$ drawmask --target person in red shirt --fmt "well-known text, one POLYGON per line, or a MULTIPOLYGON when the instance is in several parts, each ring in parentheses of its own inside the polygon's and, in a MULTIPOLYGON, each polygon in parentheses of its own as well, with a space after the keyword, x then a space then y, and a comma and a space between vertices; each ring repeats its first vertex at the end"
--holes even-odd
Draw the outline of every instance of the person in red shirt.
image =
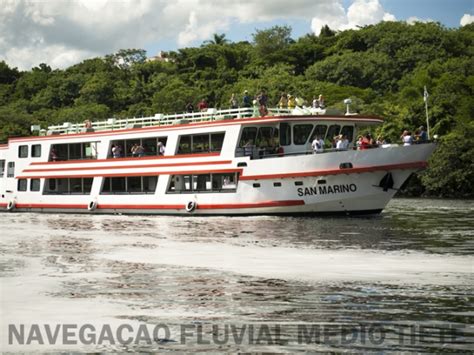
POLYGON ((199 111, 203 111, 207 110, 208 106, 207 101, 206 103, 206 99, 203 98, 198 104, 198 109, 199 111))

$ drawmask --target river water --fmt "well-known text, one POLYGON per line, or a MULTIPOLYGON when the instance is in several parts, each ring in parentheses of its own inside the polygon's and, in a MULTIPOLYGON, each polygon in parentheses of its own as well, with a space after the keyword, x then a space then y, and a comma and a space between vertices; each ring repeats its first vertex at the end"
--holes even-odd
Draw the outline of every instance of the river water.
POLYGON ((473 306, 474 203, 470 201, 411 199, 394 199, 380 216, 367 218, 269 217, 186 217, 5 213, 0 215, 1 351, 228 351, 281 352, 300 351, 367 351, 466 352, 474 347, 473 306), (52 329, 58 333, 56 338, 47 331, 52 329))

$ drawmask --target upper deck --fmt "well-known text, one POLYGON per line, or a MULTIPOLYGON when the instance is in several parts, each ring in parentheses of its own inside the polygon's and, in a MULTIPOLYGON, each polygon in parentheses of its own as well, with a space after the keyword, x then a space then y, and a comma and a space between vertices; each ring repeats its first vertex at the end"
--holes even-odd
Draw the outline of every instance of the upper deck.
POLYGON ((62 139, 68 137, 79 137, 116 135, 131 132, 148 132, 152 130, 164 130, 211 126, 219 125, 252 124, 260 122, 264 123, 269 121, 326 120, 355 123, 357 125, 365 125, 379 124, 384 121, 379 117, 373 116, 350 114, 343 115, 339 114, 329 114, 326 110, 305 108, 288 109, 270 108, 267 116, 260 116, 257 108, 243 108, 220 110, 212 108, 202 112, 197 112, 165 115, 160 113, 150 117, 130 118, 122 119, 110 118, 106 120, 92 122, 76 123, 66 122, 60 125, 50 126, 46 130, 38 126, 32 126, 32 130, 38 132, 40 136, 18 137, 10 138, 9 141, 27 141, 39 139, 62 139))

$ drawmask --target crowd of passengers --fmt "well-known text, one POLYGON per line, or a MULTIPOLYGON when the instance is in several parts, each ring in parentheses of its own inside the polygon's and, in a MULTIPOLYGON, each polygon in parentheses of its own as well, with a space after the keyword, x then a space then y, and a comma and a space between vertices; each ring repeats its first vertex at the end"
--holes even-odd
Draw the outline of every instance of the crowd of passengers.
MULTIPOLYGON (((312 143, 312 148, 314 153, 321 153, 325 151, 325 148, 338 151, 344 150, 348 150, 350 143, 346 135, 340 135, 334 136, 332 142, 325 141, 321 136, 316 136, 312 143)), ((359 135, 354 149, 361 150, 382 147, 391 145, 381 136, 380 136, 375 140, 369 132, 363 135, 359 135)), ((408 146, 415 144, 423 143, 428 141, 428 136, 424 126, 421 126, 416 130, 414 135, 408 130, 404 130, 400 138, 404 146, 408 146)))
MULTIPOLYGON (((232 109, 256 107, 262 117, 268 115, 268 96, 265 90, 262 90, 257 94, 252 97, 246 89, 243 93, 242 99, 240 101, 235 93, 232 93, 229 103, 229 107, 232 109)), ((285 93, 281 93, 280 98, 278 102, 277 107, 281 109, 293 109, 298 106, 302 106, 307 102, 300 97, 296 97, 291 94, 285 93)), ((197 111, 206 111, 209 107, 206 99, 202 98, 196 106, 192 102, 188 102, 185 108, 187 113, 191 113, 197 111)), ((314 96, 310 106, 313 108, 325 109, 325 103, 324 98, 321 93, 318 97, 314 96)))
MULTIPOLYGON (((146 151, 144 147, 140 144, 138 143, 134 143, 130 150, 130 153, 132 157, 143 157, 146 155, 146 151)), ((124 157, 124 153, 120 144, 112 144, 111 149, 111 156, 114 158, 120 158, 124 157)), ((159 156, 164 155, 166 147, 165 146, 162 141, 158 141, 157 144, 157 149, 156 151, 159 156)))

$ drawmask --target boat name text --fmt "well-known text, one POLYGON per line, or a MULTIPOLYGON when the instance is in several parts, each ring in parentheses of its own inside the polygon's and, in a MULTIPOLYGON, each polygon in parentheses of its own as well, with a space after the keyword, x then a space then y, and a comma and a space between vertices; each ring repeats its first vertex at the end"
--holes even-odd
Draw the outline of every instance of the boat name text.
POLYGON ((328 194, 343 193, 353 192, 357 191, 357 185, 353 184, 341 184, 335 185, 319 186, 300 188, 297 189, 298 196, 302 196, 315 195, 319 194, 320 195, 328 194))

